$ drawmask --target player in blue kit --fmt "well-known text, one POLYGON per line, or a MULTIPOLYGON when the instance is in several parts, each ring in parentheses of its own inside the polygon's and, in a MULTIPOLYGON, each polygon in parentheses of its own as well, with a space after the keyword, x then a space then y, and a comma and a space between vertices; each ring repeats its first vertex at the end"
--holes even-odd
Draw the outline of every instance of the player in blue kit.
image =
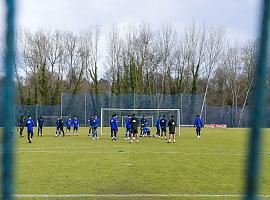
POLYGON ((111 133, 111 137, 112 141, 116 140, 117 139, 118 125, 117 115, 115 113, 110 120, 111 133))
POLYGON ((77 116, 75 116, 72 123, 73 125, 73 132, 74 130, 73 135, 76 136, 74 135, 78 136, 79 121, 76 117, 77 116))
POLYGON ((148 127, 144 127, 143 130, 143 134, 148 137, 152 136, 150 135, 151 133, 150 129, 148 127))
POLYGON ((66 135, 69 136, 70 136, 71 129, 72 125, 72 120, 70 116, 66 121, 66 125, 65 123, 66 127, 66 135))
POLYGON ((197 140, 198 139, 200 139, 201 129, 203 126, 202 120, 201 119, 199 115, 197 115, 194 121, 194 127, 196 127, 197 140))
POLYGON ((128 117, 125 123, 126 131, 125 135, 125 139, 126 139, 130 138, 131 128, 131 117, 129 114, 128 117))
POLYGON ((156 121, 156 127, 157 131, 156 134, 156 138, 159 138, 160 136, 160 123, 161 115, 159 115, 158 119, 156 121))
MULTIPOLYGON (((92 131, 93 131, 93 122, 94 116, 91 116, 89 120, 88 121, 89 127, 88 136, 90 136, 92 131)), ((93 136, 93 133, 92 134, 93 136)))
POLYGON ((35 127, 34 122, 30 115, 29 115, 27 120, 26 123, 27 130, 28 136, 28 143, 32 143, 32 139, 34 134, 34 125, 35 127))
POLYGON ((97 116, 96 115, 92 121, 92 130, 93 128, 92 132, 94 133, 92 133, 93 139, 98 139, 97 129, 99 124, 99 121, 97 116))
POLYGON ((41 115, 38 119, 38 136, 42 136, 43 132, 44 119, 43 119, 41 115))

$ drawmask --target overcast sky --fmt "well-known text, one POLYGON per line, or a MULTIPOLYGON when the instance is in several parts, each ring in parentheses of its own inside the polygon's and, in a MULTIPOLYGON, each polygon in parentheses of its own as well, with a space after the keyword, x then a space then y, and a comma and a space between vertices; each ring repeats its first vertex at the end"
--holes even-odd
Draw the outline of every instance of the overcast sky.
MULTIPOLYGON (((62 30, 68 30, 76 32, 87 28, 94 25, 100 25, 101 29, 101 39, 105 40, 107 34, 112 24, 119 24, 120 28, 130 24, 138 24, 142 22, 149 23, 153 28, 157 28, 166 23, 171 23, 179 33, 183 32, 184 28, 193 21, 214 25, 222 26, 226 28, 228 38, 232 41, 242 42, 246 40, 256 38, 258 26, 259 14, 259 0, 17 0, 19 6, 18 8, 17 23, 19 27, 26 28, 34 31, 40 28, 46 28, 62 30)), ((4 15, 3 0, 0 0, 0 34, 3 34, 3 21, 4 15)), ((101 44, 104 48, 106 41, 101 41, 101 44)))

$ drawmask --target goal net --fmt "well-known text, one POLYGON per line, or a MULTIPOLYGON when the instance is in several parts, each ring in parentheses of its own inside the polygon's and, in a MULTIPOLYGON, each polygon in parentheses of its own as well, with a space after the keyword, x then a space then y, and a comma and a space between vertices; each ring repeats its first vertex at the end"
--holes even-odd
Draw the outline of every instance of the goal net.
POLYGON ((128 115, 130 115, 135 114, 138 119, 141 120, 143 116, 145 116, 148 122, 148 127, 155 127, 156 121, 159 116, 165 116, 168 122, 170 118, 172 114, 173 115, 175 120, 177 123, 178 134, 180 137, 180 125, 181 127, 180 120, 180 109, 132 109, 112 108, 101 108, 100 124, 101 128, 101 135, 103 135, 103 128, 106 127, 110 127, 110 120, 113 114, 116 114, 118 118, 119 124, 117 125, 124 127, 128 115))

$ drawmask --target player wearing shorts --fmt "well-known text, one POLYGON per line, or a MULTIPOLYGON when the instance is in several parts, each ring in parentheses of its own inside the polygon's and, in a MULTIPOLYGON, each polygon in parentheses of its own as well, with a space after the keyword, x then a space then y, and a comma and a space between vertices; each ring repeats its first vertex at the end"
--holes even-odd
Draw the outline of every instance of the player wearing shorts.
POLYGON ((137 143, 139 142, 138 137, 138 129, 139 121, 137 117, 136 118, 135 114, 133 114, 131 120, 131 130, 130 139, 130 143, 132 143, 133 136, 134 137, 135 137, 137 143))
POLYGON ((73 124, 72 122, 73 126, 73 135, 76 136, 74 135, 78 136, 79 121, 76 117, 76 115, 73 120, 73 124))
POLYGON ((71 129, 72 125, 72 120, 70 116, 66 121, 66 135, 69 136, 70 136, 71 129))
POLYGON ((175 143, 175 133, 176 123, 174 119, 174 117, 175 116, 171 115, 171 118, 169 122, 168 121, 169 133, 169 139, 168 143, 172 142, 171 141, 171 139, 173 139, 173 143, 175 143))

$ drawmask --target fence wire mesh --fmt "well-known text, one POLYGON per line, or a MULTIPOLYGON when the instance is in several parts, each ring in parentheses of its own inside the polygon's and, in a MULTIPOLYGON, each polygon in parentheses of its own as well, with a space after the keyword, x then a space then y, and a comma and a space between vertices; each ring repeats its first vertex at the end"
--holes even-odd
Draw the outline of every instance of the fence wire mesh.
MULTIPOLYGON (((72 94, 62 93, 61 104, 57 105, 15 105, 14 110, 14 118, 17 124, 19 119, 22 115, 26 116, 30 114, 36 121, 39 116, 43 116, 45 124, 45 126, 54 126, 57 117, 62 116, 64 120, 70 116, 72 117, 76 116, 79 120, 81 126, 88 126, 88 119, 93 115, 100 117, 100 112, 101 108, 144 109, 180 109, 180 121, 182 125, 192 125, 195 115, 200 114, 203 101, 203 95, 180 94, 166 95, 162 94, 148 95, 139 95, 129 94, 123 95, 109 94, 99 94, 99 95, 88 93, 72 94)), ((227 124, 228 127, 249 127, 249 114, 250 112, 248 107, 243 108, 234 106, 215 107, 213 106, 204 106, 202 116, 203 122, 209 124, 227 124)), ((143 114, 154 116, 154 120, 159 113, 145 113, 143 114)), ((267 126, 270 126, 270 118, 268 114, 266 114, 267 126)), ((119 113, 120 116, 125 116, 130 113, 124 112, 126 113, 119 113)), ((113 113, 111 112, 106 113, 108 119, 113 113)), ((4 116, 0 116, 0 122, 2 125, 4 116)), ((267 109, 267 113, 270 113, 270 109, 267 109)), ((170 113, 166 114, 168 118, 170 113)), ((137 114, 141 115, 144 113, 139 113, 137 114)))

